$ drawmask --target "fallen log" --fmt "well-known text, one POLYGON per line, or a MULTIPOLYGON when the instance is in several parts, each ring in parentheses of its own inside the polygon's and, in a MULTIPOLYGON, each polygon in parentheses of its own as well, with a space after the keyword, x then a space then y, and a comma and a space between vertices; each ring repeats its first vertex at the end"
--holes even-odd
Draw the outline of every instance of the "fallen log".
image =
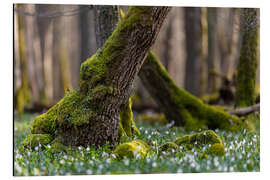
POLYGON ((255 104, 255 105, 243 108, 239 108, 231 111, 228 111, 229 114, 239 116, 245 116, 254 112, 259 112, 260 110, 260 104, 255 104))

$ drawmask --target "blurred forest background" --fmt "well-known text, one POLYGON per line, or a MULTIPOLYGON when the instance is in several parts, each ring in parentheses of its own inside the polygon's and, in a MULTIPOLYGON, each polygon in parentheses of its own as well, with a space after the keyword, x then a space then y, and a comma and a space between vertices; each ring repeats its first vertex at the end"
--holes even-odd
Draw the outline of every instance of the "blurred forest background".
MULTIPOLYGON (((66 92, 77 88, 80 69, 80 64, 89 57, 95 53, 97 49, 95 26, 95 15, 93 6, 87 5, 71 5, 22 4, 14 6, 14 98, 15 112, 22 113, 25 111, 36 112, 44 111, 62 98, 66 92)), ((162 62, 164 66, 178 86, 185 89, 194 95, 201 98, 204 102, 212 104, 229 105, 233 105, 234 101, 235 85, 235 73, 239 58, 242 34, 241 27, 242 16, 239 9, 235 8, 195 8, 173 7, 164 24, 152 49, 162 62)), ((159 109, 146 90, 138 77, 134 84, 133 107, 135 111, 140 112, 149 110, 159 112, 159 109)), ((258 95, 260 82, 259 73, 260 69, 258 64, 256 83, 258 95)), ((128 6, 119 6, 123 11, 127 12, 128 6)))

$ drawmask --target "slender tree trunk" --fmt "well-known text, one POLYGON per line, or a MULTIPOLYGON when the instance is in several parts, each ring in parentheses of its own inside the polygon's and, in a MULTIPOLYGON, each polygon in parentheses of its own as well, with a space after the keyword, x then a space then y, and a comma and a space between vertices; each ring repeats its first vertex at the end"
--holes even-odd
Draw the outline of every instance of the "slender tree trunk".
MULTIPOLYGON (((38 103, 38 102, 40 99, 39 89, 37 75, 38 77, 37 73, 35 56, 34 47, 34 42, 35 24, 35 17, 28 16, 25 21, 26 38, 26 42, 27 46, 26 47, 26 56, 28 61, 27 66, 27 70, 29 73, 29 79, 32 92, 33 100, 34 104, 38 103)), ((35 6, 30 4, 28 5, 24 5, 25 7, 25 11, 31 13, 35 13, 35 6)))
POLYGON ((45 90, 44 95, 46 100, 44 101, 49 101, 47 102, 51 103, 53 99, 53 71, 52 73, 53 64, 52 66, 53 60, 53 22, 50 22, 46 25, 48 25, 46 32, 44 34, 44 46, 43 61, 43 65, 44 71, 43 69, 44 75, 44 84, 45 82, 44 89, 45 90))
POLYGON ((21 74, 20 64, 19 47, 19 37, 18 20, 18 16, 14 11, 14 94, 15 92, 14 97, 21 84, 21 78, 20 74, 21 74))
POLYGON ((256 76, 258 53, 258 42, 259 38, 258 33, 259 35, 258 13, 258 9, 253 8, 246 8, 242 10, 243 20, 242 33, 243 31, 242 44, 239 61, 237 69, 236 88, 236 106, 239 107, 249 106, 255 103, 255 94, 256 76))
POLYGON ((239 28, 238 30, 239 22, 239 14, 236 9, 230 8, 232 9, 221 9, 219 15, 225 19, 219 24, 218 33, 219 37, 218 38, 218 42, 221 56, 221 61, 220 66, 221 64, 221 73, 227 77, 228 79, 232 79, 232 78, 234 71, 234 63, 236 59, 237 48, 237 44, 239 39, 239 28))
POLYGON ((218 85, 218 76, 216 76, 216 73, 219 73, 219 61, 218 42, 217 20, 217 8, 209 8, 207 9, 208 17, 208 91, 209 93, 213 93, 217 91, 218 85))
POLYGON ((186 61, 185 80, 185 89, 192 93, 194 95, 199 95, 200 87, 200 67, 201 63, 200 63, 202 56, 202 42, 201 15, 201 8, 191 8, 187 7, 189 8, 185 8, 185 15, 186 47, 187 57, 186 61))
POLYGON ((192 95, 188 92, 184 90, 177 87, 157 58, 151 53, 149 53, 139 73, 139 76, 142 81, 150 94, 154 98, 165 115, 167 120, 174 121, 175 125, 184 126, 189 129, 212 128, 228 129, 233 130, 238 130, 243 124, 239 119, 228 114, 223 111, 211 106, 202 103, 201 100, 192 95))
POLYGON ((207 12, 207 8, 203 7, 205 8, 201 8, 201 20, 202 38, 202 55, 200 65, 200 86, 199 95, 201 96, 207 93, 208 83, 208 65, 207 61, 208 57, 208 29, 207 12))
POLYGON ((178 21, 184 18, 184 8, 173 7, 165 22, 161 29, 156 41, 153 47, 153 51, 159 58, 173 79, 175 83, 182 87, 184 86, 185 64, 186 55, 185 50, 185 42, 184 25, 184 21, 178 21))
MULTIPOLYGON (((17 91, 15 98, 15 107, 19 114, 22 114, 24 111, 25 106, 29 104, 30 103, 32 98, 30 88, 29 77, 27 70, 27 57, 26 52, 25 33, 25 19, 21 16, 17 14, 18 21, 18 34, 19 50, 19 54, 21 74, 21 85, 19 89, 17 91)), ((17 5, 17 8, 23 8, 23 5, 17 5)))
MULTIPOLYGON (((38 18, 36 19, 38 32, 34 35, 37 37, 35 43, 34 47, 36 52, 37 52, 36 57, 37 60, 40 59, 42 69, 40 70, 39 71, 43 80, 41 91, 41 103, 45 105, 50 105, 48 104, 52 103, 53 97, 53 87, 52 66, 53 58, 52 60, 53 46, 53 19, 43 18, 38 18), (40 55, 38 51, 38 49, 40 46, 40 55)), ((54 5, 46 5, 42 4, 42 5, 37 4, 36 3, 35 8, 36 13, 40 14, 44 14, 49 13, 50 9, 54 8, 54 5)))
MULTIPOLYGON (((95 53, 97 49, 96 44, 95 34, 94 29, 94 13, 92 8, 91 10, 87 10, 80 14, 80 18, 81 36, 81 63, 95 53)), ((85 4, 79 7, 82 9, 86 8, 85 4)))
POLYGON ((130 88, 136 75, 140 69, 151 46, 154 42, 158 32, 166 16, 170 9, 169 7, 144 7, 136 6, 129 9, 127 14, 117 27, 111 36, 99 50, 90 58, 85 61, 81 67, 79 85, 79 89, 68 94, 46 113, 35 118, 30 131, 35 134, 49 134, 65 145, 75 146, 92 144, 97 145, 102 145, 107 142, 114 143, 118 136, 119 116, 120 110, 127 101, 130 94, 130 88))

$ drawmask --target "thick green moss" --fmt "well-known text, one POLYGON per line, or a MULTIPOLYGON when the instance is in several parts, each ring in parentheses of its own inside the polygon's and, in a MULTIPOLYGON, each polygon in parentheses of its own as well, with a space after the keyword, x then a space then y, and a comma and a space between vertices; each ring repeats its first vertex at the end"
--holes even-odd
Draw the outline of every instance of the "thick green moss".
POLYGON ((55 123, 57 119, 57 109, 59 105, 57 104, 56 104, 45 113, 40 115, 36 117, 35 118, 31 126, 31 133, 34 134, 49 134, 53 136, 54 136, 55 132, 55 123))
POLYGON ((118 136, 119 140, 117 140, 121 143, 127 142, 132 140, 132 138, 128 136, 127 135, 125 131, 122 126, 122 124, 120 121, 118 132, 118 136))
POLYGON ((225 148, 223 144, 221 143, 216 143, 212 145, 211 145, 210 149, 210 153, 213 155, 219 156, 223 156, 225 152, 225 148))
POLYGON ((214 131, 210 130, 206 130, 199 133, 197 133, 190 135, 186 135, 177 139, 174 141, 178 146, 182 145, 186 145, 199 146, 207 144, 214 144, 218 143, 222 144, 222 140, 220 138, 214 131))
POLYGON ((93 115, 93 111, 94 110, 90 109, 92 105, 92 100, 89 96, 83 97, 82 96, 79 92, 80 91, 73 91, 70 93, 65 95, 65 97, 60 100, 59 103, 58 110, 57 108, 58 113, 57 122, 59 125, 76 126, 89 123, 89 121, 93 115))
POLYGON ((108 68, 105 61, 107 59, 97 57, 102 50, 100 49, 99 49, 96 54, 95 54, 82 63, 80 71, 80 82, 79 80, 80 86, 80 91, 84 93, 85 94, 94 88, 98 88, 94 91, 99 91, 103 92, 107 90, 106 85, 110 84, 109 83, 109 79, 108 68), (99 85, 99 87, 96 86, 99 85))
MULTIPOLYGON (((179 145, 177 146, 183 146, 188 148, 186 149, 191 149, 194 147, 200 148, 204 145, 210 144, 210 151, 209 149, 210 154, 220 156, 224 155, 225 149, 225 148, 220 137, 213 131, 211 130, 208 130, 190 135, 186 135, 175 140, 175 144, 179 145)), ((201 156, 201 158, 206 158, 207 156, 205 151, 203 151, 203 153, 201 156)))
POLYGON ((176 143, 172 142, 168 142, 164 143, 164 144, 160 146, 160 149, 161 151, 170 150, 172 149, 177 150, 179 147, 176 143))
POLYGON ((146 145, 148 144, 141 140, 132 140, 134 141, 124 143, 116 147, 116 148, 113 152, 114 156, 115 154, 117 159, 121 159, 125 157, 134 158, 138 157, 143 158, 147 156, 150 150, 150 146, 146 145))
POLYGON ((32 149, 36 147, 37 146, 39 146, 39 144, 44 145, 45 145, 49 144, 52 140, 52 136, 48 134, 29 134, 25 139, 22 144, 24 147, 32 149))
POLYGON ((66 146, 61 143, 60 142, 58 138, 55 138, 51 143, 51 147, 54 152, 66 152, 72 148, 66 146))
POLYGON ((133 119, 132 104, 132 100, 130 97, 128 101, 122 109, 120 113, 120 122, 121 126, 123 129, 125 133, 128 137, 132 138, 132 135, 134 131, 137 135, 140 135, 140 132, 136 126, 136 125, 133 119))

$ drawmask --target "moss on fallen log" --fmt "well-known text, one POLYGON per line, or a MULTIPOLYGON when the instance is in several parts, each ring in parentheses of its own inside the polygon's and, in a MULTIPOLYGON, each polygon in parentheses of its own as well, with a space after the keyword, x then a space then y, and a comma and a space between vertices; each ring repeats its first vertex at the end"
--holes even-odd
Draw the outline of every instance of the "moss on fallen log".
POLYGON ((192 130, 197 129, 214 129, 216 128, 230 130, 238 130, 242 127, 246 125, 237 117, 229 114, 213 106, 208 105, 203 103, 200 99, 192 95, 188 92, 178 87, 173 81, 166 70, 160 62, 152 52, 149 53, 139 73, 139 76, 148 91, 158 104, 160 108, 164 113, 168 121, 174 121, 175 125, 182 126, 192 130))

